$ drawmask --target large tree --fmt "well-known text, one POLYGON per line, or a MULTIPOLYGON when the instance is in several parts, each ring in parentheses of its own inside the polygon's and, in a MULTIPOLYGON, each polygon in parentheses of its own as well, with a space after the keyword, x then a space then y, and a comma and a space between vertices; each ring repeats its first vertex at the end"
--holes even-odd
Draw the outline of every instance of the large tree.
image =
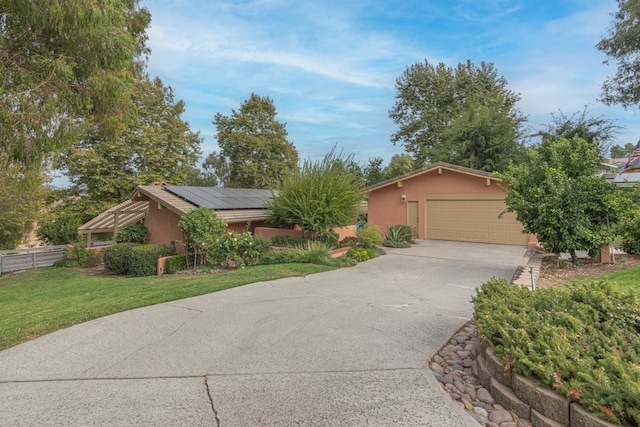
POLYGON ((616 74, 605 81, 602 87, 603 91, 601 99, 606 105, 620 104, 626 108, 640 104, 640 0, 617 0, 619 10, 613 15, 614 20, 607 36, 602 38, 596 47, 608 56, 604 64, 614 62, 617 66, 616 74))
POLYGON ((392 137, 392 143, 402 144, 407 152, 412 155, 416 165, 421 165, 429 162, 444 161, 490 171, 503 170, 510 161, 519 159, 523 152, 523 145, 518 142, 521 125, 526 119, 516 107, 519 95, 508 89, 506 80, 498 75, 494 65, 482 62, 478 68, 469 61, 454 68, 448 67, 443 63, 435 65, 425 62, 412 65, 396 81, 396 103, 389 113, 390 117, 400 128, 392 137))
POLYGON ((90 125, 104 138, 111 138, 126 127, 131 109, 129 89, 135 60, 145 54, 146 28, 151 20, 147 9, 138 7, 138 0, 3 0, 0 4, 0 135, 4 135, 0 148, 0 163, 7 165, 17 162, 38 168, 54 152, 67 146, 83 134, 83 129, 90 125))
POLYGON ((271 211, 270 221, 277 224, 297 224, 306 232, 316 233, 325 239, 331 239, 332 228, 344 226, 354 223, 359 213, 359 203, 364 199, 361 190, 364 183, 362 176, 355 173, 354 169, 349 167, 353 162, 353 158, 336 152, 335 147, 320 161, 305 160, 300 169, 295 169, 284 177, 283 181, 277 188, 277 192, 267 204, 267 208, 271 211))
POLYGON ((555 253, 569 252, 574 262, 577 260, 576 250, 586 250, 592 255, 597 253, 602 244, 611 244, 615 237, 615 226, 633 214, 633 202, 621 188, 609 183, 603 177, 596 175, 600 159, 596 146, 576 136, 571 139, 561 138, 546 141, 547 143, 529 151, 530 159, 529 164, 512 165, 503 173, 498 175, 506 182, 506 197, 507 211, 516 213, 516 217, 523 225, 526 232, 537 235, 539 242, 549 251, 555 253))
POLYGON ((298 154, 293 144, 287 140, 287 132, 284 124, 276 120, 276 109, 272 99, 252 93, 249 99, 241 104, 239 111, 232 110, 231 115, 227 116, 217 113, 213 122, 217 128, 217 140, 220 151, 214 155, 211 163, 220 165, 228 168, 228 177, 225 182, 225 187, 246 188, 274 188, 281 182, 287 172, 292 171, 297 167, 298 154))
POLYGON ((65 171, 73 184, 84 189, 92 200, 110 203, 119 203, 128 197, 135 186, 155 182, 163 182, 180 185, 186 182, 200 154, 200 139, 198 134, 191 131, 188 124, 181 117, 184 111, 184 104, 181 100, 176 101, 171 87, 165 86, 160 79, 150 80, 146 74, 139 72, 131 94, 134 106, 132 124, 117 138, 103 138, 98 131, 79 141, 61 155, 57 165, 65 171))
POLYGON ((627 157, 631 155, 635 148, 635 144, 631 143, 627 143, 623 146, 617 145, 612 146, 610 150, 610 154, 611 158, 623 158, 627 157))
POLYGON ((542 138, 541 144, 545 144, 545 141, 552 141, 559 138, 571 139, 576 136, 594 145, 597 149, 601 157, 605 158, 609 152, 614 138, 619 131, 620 127, 614 124, 612 120, 602 116, 595 117, 589 114, 587 106, 583 110, 568 116, 561 111, 557 114, 552 113, 552 122, 548 124, 540 131, 532 136, 542 138))

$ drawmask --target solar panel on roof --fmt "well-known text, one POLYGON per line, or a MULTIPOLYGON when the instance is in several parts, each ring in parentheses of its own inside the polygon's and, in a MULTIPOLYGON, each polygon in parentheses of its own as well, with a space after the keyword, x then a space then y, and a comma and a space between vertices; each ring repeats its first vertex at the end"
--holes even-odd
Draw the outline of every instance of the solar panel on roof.
POLYGON ((163 187, 173 194, 190 202, 197 206, 219 210, 238 209, 264 209, 266 201, 271 199, 272 195, 271 190, 251 189, 236 189, 212 187, 169 186, 163 187))

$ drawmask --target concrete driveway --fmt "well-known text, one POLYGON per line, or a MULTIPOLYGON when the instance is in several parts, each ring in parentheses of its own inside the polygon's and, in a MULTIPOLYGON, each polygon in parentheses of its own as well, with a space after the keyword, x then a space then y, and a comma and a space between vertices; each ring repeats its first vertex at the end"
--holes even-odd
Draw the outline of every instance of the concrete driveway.
POLYGON ((420 241, 410 249, 393 249, 389 254, 353 267, 304 277, 258 283, 226 291, 125 312, 81 324, 0 352, 0 425, 157 425, 177 426, 478 426, 475 422, 446 396, 427 367, 429 359, 473 314, 470 298, 478 286, 492 276, 511 278, 517 267, 526 263, 524 247, 430 241, 420 241))

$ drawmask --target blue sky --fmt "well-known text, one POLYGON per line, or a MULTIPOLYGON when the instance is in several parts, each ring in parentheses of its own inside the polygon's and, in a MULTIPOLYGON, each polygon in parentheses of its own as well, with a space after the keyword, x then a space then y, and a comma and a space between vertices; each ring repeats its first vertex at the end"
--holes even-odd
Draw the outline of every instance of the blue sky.
POLYGON ((528 126, 535 129, 552 120, 551 114, 560 111, 568 115, 582 111, 586 104, 593 116, 603 115, 623 127, 615 143, 636 142, 640 133, 639 111, 605 106, 597 101, 602 83, 616 68, 601 64, 606 57, 594 47, 609 28, 616 5, 615 0, 323 0, 311 1, 289 0, 142 0, 152 15, 148 44, 152 51, 148 64, 148 73, 174 88, 176 96, 187 104, 183 117, 203 139, 202 149, 205 156, 217 148, 212 119, 216 113, 228 115, 253 93, 272 98, 278 113, 277 120, 286 123, 289 136, 303 158, 320 158, 336 144, 362 164, 377 155, 388 161, 393 154, 405 152, 402 146, 394 146, 389 138, 398 128, 387 116, 394 103, 394 82, 408 66, 425 60, 454 66, 469 59, 475 64, 485 61, 494 63, 500 75, 506 78, 509 88, 522 96, 517 108, 528 116, 528 126))

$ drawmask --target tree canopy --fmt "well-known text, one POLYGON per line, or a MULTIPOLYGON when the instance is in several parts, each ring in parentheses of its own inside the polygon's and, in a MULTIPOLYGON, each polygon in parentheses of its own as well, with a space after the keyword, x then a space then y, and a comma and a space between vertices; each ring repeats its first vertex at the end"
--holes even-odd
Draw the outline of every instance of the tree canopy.
POLYGON ((614 76, 608 78, 603 84, 601 100, 608 105, 619 104, 626 108, 640 104, 640 80, 638 76, 640 72, 640 0, 617 0, 618 10, 613 16, 613 23, 609 30, 608 35, 602 38, 597 45, 598 49, 607 55, 606 64, 613 62, 617 65, 617 70, 614 76))
POLYGON ((217 113, 213 122, 217 128, 217 140, 220 151, 211 155, 206 162, 217 170, 221 168, 222 173, 215 172, 219 180, 225 187, 244 188, 275 188, 282 180, 288 171, 293 171, 297 166, 298 154, 293 144, 287 140, 287 133, 285 124, 278 122, 275 118, 277 113, 273 101, 269 98, 252 93, 249 99, 242 103, 239 111, 232 110, 231 115, 227 116, 217 113), (228 168, 228 177, 224 176, 228 168))
POLYGON ((5 0, 0 3, 0 122, 0 135, 7 136, 0 147, 0 162, 5 165, 15 162, 38 166, 54 152, 66 147, 82 134, 83 128, 90 125, 99 130, 101 138, 111 137, 126 128, 131 108, 129 88, 135 59, 146 53, 146 29, 150 21, 150 15, 146 9, 138 7, 138 0, 56 0, 48 1, 24 0, 5 0))
POLYGON ((270 222, 278 224, 296 224, 301 226, 304 231, 316 233, 323 238, 330 239, 333 228, 344 226, 354 223, 359 213, 359 203, 364 199, 361 190, 363 183, 362 179, 348 166, 353 163, 352 156, 345 156, 340 153, 336 153, 334 148, 320 161, 305 160, 301 168, 288 173, 269 202, 266 207, 271 211, 270 222))
POLYGON ((635 145, 632 143, 626 143, 623 147, 619 145, 615 145, 611 147, 610 152, 611 159, 612 158, 623 158, 627 157, 631 155, 635 148, 635 145))
POLYGON ((400 128, 392 137, 392 143, 402 144, 407 152, 412 155, 417 167, 429 162, 443 161, 489 171, 504 170, 511 160, 519 160, 525 151, 519 140, 520 126, 526 119, 516 107, 519 95, 508 89, 506 80, 498 75, 493 64, 482 62, 478 68, 469 61, 454 68, 448 67, 443 63, 435 65, 425 62, 412 65, 396 81, 396 103, 389 113, 390 117, 400 128))
POLYGON ((505 200, 508 212, 515 212, 517 218, 523 225, 526 232, 537 235, 539 242, 549 251, 555 253, 569 252, 576 261, 576 250, 586 250, 592 255, 597 254, 602 244, 611 244, 615 236, 615 225, 626 220, 633 213, 633 202, 620 188, 608 183, 603 177, 596 175, 600 159, 596 146, 574 135, 572 139, 560 138, 548 140, 547 143, 529 151, 530 160, 528 164, 511 165, 507 170, 499 175, 507 185, 507 195, 505 200))
POLYGON ((606 158, 611 148, 612 142, 620 127, 614 124, 612 120, 602 116, 594 117, 589 114, 587 106, 581 112, 577 112, 569 116, 560 111, 557 115, 552 113, 552 122, 546 125, 544 129, 533 135, 542 138, 542 144, 549 140, 552 141, 559 138, 571 139, 576 136, 594 145, 602 158, 606 158))
POLYGON ((365 181, 365 185, 370 186, 385 180, 399 176, 412 171, 416 169, 414 163, 413 159, 410 155, 406 154, 394 154, 387 166, 383 168, 384 158, 378 157, 370 158, 365 166, 364 166, 362 174, 365 181))
POLYGON ((192 169, 199 158, 201 141, 198 134, 190 131, 189 126, 181 117, 184 111, 184 102, 175 100, 172 88, 164 85, 159 78, 152 80, 145 74, 139 73, 131 94, 134 107, 131 124, 127 128, 118 138, 103 138, 97 130, 75 143, 58 158, 57 166, 65 171, 73 184, 79 188, 85 189, 89 198, 106 203, 120 203, 128 197, 135 186, 159 182, 181 185, 193 174, 192 169))

